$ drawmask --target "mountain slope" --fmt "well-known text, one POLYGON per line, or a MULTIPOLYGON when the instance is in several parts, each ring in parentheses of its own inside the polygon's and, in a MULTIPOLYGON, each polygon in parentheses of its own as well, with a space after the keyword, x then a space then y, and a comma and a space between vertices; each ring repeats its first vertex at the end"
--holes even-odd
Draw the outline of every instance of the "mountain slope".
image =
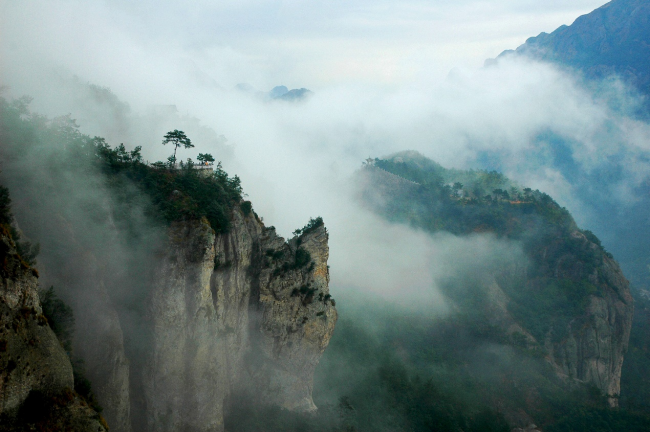
MULTIPOLYGON (((489 234, 521 245, 525 257, 507 260, 491 269, 468 272, 445 286, 445 292, 459 310, 479 326, 491 326, 497 332, 491 336, 503 344, 522 347, 530 355, 543 357, 555 370, 556 378, 549 381, 567 389, 586 384, 593 385, 607 397, 611 406, 618 405, 622 365, 629 339, 634 305, 628 283, 617 264, 592 233, 578 228, 569 213, 545 194, 520 187, 496 172, 447 170, 434 162, 414 152, 402 152, 388 158, 372 160, 359 174, 360 195, 370 208, 394 222, 405 223, 432 233, 446 231, 462 236, 489 234)), ((522 407, 530 410, 534 405, 522 407)))
POLYGON ((499 57, 515 54, 557 63, 575 68, 583 72, 587 77, 602 78, 611 75, 619 76, 646 94, 650 96, 650 2, 643 0, 614 0, 586 15, 579 17, 571 26, 562 26, 550 34, 544 33, 529 39, 514 51, 505 51, 499 57))

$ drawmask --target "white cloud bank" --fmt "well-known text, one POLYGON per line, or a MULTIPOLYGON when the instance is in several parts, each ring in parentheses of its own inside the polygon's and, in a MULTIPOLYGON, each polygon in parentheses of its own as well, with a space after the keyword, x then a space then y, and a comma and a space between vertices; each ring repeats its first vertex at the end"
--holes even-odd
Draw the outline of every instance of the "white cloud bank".
MULTIPOLYGON (((528 158, 539 132, 550 130, 571 140, 577 161, 588 169, 604 157, 624 147, 631 178, 638 182, 648 165, 635 156, 648 150, 650 127, 611 110, 569 76, 548 65, 511 60, 489 69, 455 69, 445 81, 438 79, 439 71, 454 64, 473 64, 514 45, 495 45, 538 32, 515 24, 521 16, 535 17, 537 24, 564 21, 598 5, 584 0, 567 7, 564 2, 529 2, 344 2, 324 3, 255 1, 186 3, 57 1, 2 2, 1 83, 9 86, 9 95, 29 94, 35 97, 33 109, 51 115, 70 113, 80 120, 83 133, 106 136, 111 144, 141 145, 148 160, 165 160, 168 150, 159 144, 163 134, 181 123, 198 147, 192 152, 180 151, 179 157, 195 157, 198 152, 213 152, 231 174, 239 174, 257 212, 286 236, 313 216, 322 215, 331 233, 332 282, 393 295, 422 292, 439 278, 437 263, 450 262, 443 254, 457 255, 448 238, 429 238, 403 227, 390 226, 358 207, 349 193, 349 178, 365 158, 414 148, 448 167, 471 167, 483 150, 498 151, 507 172, 523 183, 548 192, 580 217, 578 202, 569 182, 560 173, 528 158), (265 90, 276 84, 311 87, 316 94, 304 103, 264 102, 232 89, 234 84, 247 81, 265 90), (108 87, 131 106, 131 111, 86 91, 84 80, 108 87), (226 136, 233 149, 226 152, 221 135, 226 136), (174 104, 178 114, 160 114, 166 110, 174 104)), ((441 296, 431 289, 429 301, 441 305, 441 296)), ((464 251, 477 249, 470 244, 464 251)))

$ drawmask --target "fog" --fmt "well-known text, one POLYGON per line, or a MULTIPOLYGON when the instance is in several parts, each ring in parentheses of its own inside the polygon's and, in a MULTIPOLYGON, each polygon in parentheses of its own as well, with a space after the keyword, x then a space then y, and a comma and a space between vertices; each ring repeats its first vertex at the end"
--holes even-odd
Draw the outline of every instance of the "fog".
MULTIPOLYGON (((635 115, 644 99, 615 76, 601 82, 588 81, 568 70, 522 58, 504 58, 484 68, 483 62, 543 31, 550 31, 601 5, 599 1, 495 1, 315 2, 258 0, 209 2, 43 1, 0 1, 0 97, 31 96, 31 111, 54 118, 65 114, 78 123, 82 134, 104 137, 111 146, 141 147, 146 162, 165 161, 174 149, 160 144, 166 131, 185 130, 196 148, 177 150, 180 160, 211 152, 231 176, 237 175, 256 213, 286 239, 313 217, 322 216, 330 236, 330 293, 338 302, 341 322, 317 377, 315 394, 327 404, 350 392, 373 403, 374 373, 396 359, 453 387, 456 372, 428 359, 463 358, 469 366, 464 373, 497 385, 503 371, 521 376, 541 371, 542 359, 521 360, 517 348, 463 328, 449 330, 444 319, 465 308, 481 309, 475 315, 493 325, 490 309, 461 298, 471 290, 487 292, 494 287, 494 275, 507 266, 527 266, 521 243, 487 234, 457 236, 443 232, 432 234, 384 219, 361 201, 355 176, 366 158, 382 157, 404 150, 415 150, 448 168, 499 170, 523 187, 544 191, 569 210, 581 228, 593 229, 608 248, 614 232, 604 229, 621 213, 637 204, 650 167, 650 126, 635 115), (297 102, 259 96, 278 85, 314 92, 297 102), (249 84, 254 91, 242 91, 238 84, 249 84), (367 363, 351 364, 367 354, 367 363)), ((76 341, 78 357, 96 355, 89 363, 126 360, 109 358, 110 345, 124 342, 134 377, 144 365, 148 342, 143 312, 147 287, 165 231, 145 216, 149 203, 142 192, 128 186, 118 198, 99 173, 77 167, 69 172, 49 168, 60 144, 55 137, 28 152, 0 149, 2 179, 12 191, 19 224, 43 246, 38 265, 43 274, 42 284, 54 284, 78 315, 77 325, 108 336, 107 346, 83 351, 95 341, 76 341), (105 290, 120 316, 84 316, 82 310, 103 311, 105 290), (122 219, 112 219, 111 207, 122 219), (118 321, 121 328, 105 328, 118 321)))
POLYGON ((314 216, 322 215, 330 232, 332 284, 415 298, 425 293, 441 312, 446 304, 435 289, 438 263, 448 261, 450 238, 430 237, 402 226, 392 226, 355 203, 350 177, 365 159, 407 149, 416 150, 449 168, 496 168, 527 186, 547 192, 573 213, 579 223, 589 224, 592 216, 582 203, 583 193, 553 162, 554 157, 540 135, 554 134, 569 142, 575 163, 585 172, 596 170, 609 155, 626 167, 624 175, 601 190, 624 204, 635 200, 632 190, 643 181, 648 164, 637 156, 648 151, 650 132, 648 125, 629 116, 640 98, 613 78, 596 89, 585 86, 579 78, 552 66, 519 59, 507 59, 485 69, 480 62, 542 30, 549 31, 598 5, 587 1, 565 4, 502 1, 494 6, 473 2, 426 4, 414 1, 395 6, 385 2, 309 6, 302 2, 197 3, 190 7, 172 2, 160 6, 146 3, 61 1, 20 3, 2 2, 2 80, 7 96, 32 95, 32 110, 52 116, 70 113, 85 134, 104 136, 111 145, 142 146, 147 161, 165 160, 170 150, 159 144, 165 131, 184 129, 197 148, 179 151, 179 158, 195 157, 200 151, 213 153, 231 175, 238 174, 256 212, 285 236, 314 216), (279 84, 313 89, 315 95, 297 102, 262 100, 233 86, 244 81, 265 92, 279 84), (521 16, 535 16, 535 25, 522 26, 521 16), (409 59, 396 62, 394 51, 407 51, 409 59), (478 18, 484 25, 472 28, 478 18))

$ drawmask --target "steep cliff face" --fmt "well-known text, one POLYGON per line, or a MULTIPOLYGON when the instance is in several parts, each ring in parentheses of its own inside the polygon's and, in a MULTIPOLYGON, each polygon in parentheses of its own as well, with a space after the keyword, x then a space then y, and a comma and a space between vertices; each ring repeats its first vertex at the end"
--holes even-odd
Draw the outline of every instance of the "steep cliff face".
POLYGON ((23 262, 16 251, 15 245, 4 226, 0 226, 0 260, 2 267, 0 271, 0 430, 30 430, 32 426, 49 430, 106 431, 99 421, 99 416, 73 393, 74 383, 72 365, 60 342, 50 328, 40 305, 36 272, 23 262))
MULTIPOLYGON (((604 256, 601 265, 589 272, 577 261, 569 255, 560 259, 555 271, 558 278, 570 278, 576 280, 586 280, 598 289, 596 294, 588 296, 583 314, 575 317, 568 325, 566 338, 553 343, 548 336, 545 344, 549 351, 550 358, 564 376, 594 385, 607 396, 611 406, 617 406, 620 392, 621 373, 625 354, 627 351, 634 310, 634 304, 630 291, 628 282, 617 263, 611 258, 604 256)), ((584 244, 586 248, 597 250, 598 246, 590 241, 581 233, 574 231, 573 236, 584 244)))
MULTIPOLYGON (((75 316, 75 328, 73 346, 74 356, 84 362, 85 374, 92 384, 94 392, 104 409, 103 415, 113 431, 131 432, 130 399, 130 363, 125 351, 122 323, 106 286, 105 268, 83 241, 79 239, 79 234, 74 225, 57 214, 47 226, 51 228, 48 232, 50 236, 40 256, 38 265, 44 286, 55 286, 64 297, 66 302, 73 308, 75 316)), ((27 214, 36 218, 40 216, 27 214)))
POLYGON ((216 235, 206 221, 174 223, 169 231, 169 245, 150 290, 150 356, 139 378, 143 381, 144 418, 134 424, 146 423, 146 430, 165 431, 187 430, 198 431, 223 431, 223 419, 231 395, 245 393, 250 403, 269 403, 295 410, 316 410, 311 396, 314 370, 332 334, 337 317, 335 308, 329 298, 327 260, 328 256, 327 233, 323 225, 287 243, 266 227, 252 213, 247 216, 238 209, 233 212, 232 227, 227 234, 216 235))

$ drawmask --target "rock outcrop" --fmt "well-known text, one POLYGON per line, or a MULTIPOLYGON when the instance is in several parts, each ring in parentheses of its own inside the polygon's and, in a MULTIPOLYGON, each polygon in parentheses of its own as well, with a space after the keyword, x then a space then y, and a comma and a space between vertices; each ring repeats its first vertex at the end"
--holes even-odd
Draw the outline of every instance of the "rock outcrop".
POLYGON ((261 223, 252 211, 248 216, 238 209, 233 212, 232 226, 228 234, 216 235, 206 221, 174 223, 169 231, 169 246, 155 277, 150 294, 151 347, 149 352, 150 358, 142 373, 147 429, 153 431, 223 431, 223 419, 231 394, 245 393, 251 403, 276 404, 292 410, 308 411, 316 409, 311 397, 314 370, 332 334, 337 316, 328 291, 328 235, 323 225, 287 242, 261 223))
POLYGON ((77 322, 73 347, 75 355, 84 360, 86 372, 112 431, 222 431, 229 406, 241 400, 254 404, 278 405, 289 410, 310 411, 317 409, 312 400, 314 370, 332 335, 337 315, 328 287, 328 234, 322 223, 317 223, 289 241, 277 236, 274 228, 267 228, 251 210, 246 214, 237 206, 232 212, 230 230, 218 235, 206 220, 172 223, 151 256, 144 254, 149 262, 136 262, 130 254, 125 264, 142 269, 138 284, 129 279, 127 289, 135 292, 125 295, 116 281, 125 280, 106 274, 106 269, 76 236, 74 228, 60 220, 55 246, 68 254, 65 261, 44 251, 40 268, 47 283, 62 288, 62 296, 74 309, 77 322))
MULTIPOLYGON (((590 295, 583 314, 574 318, 568 325, 566 338, 558 342, 546 341, 545 345, 549 352, 549 358, 556 365, 563 376, 596 386, 607 397, 611 406, 618 406, 622 368, 625 354, 627 352, 634 311, 634 302, 629 289, 629 284, 615 260, 605 255, 600 266, 588 274, 581 262, 574 261, 568 255, 555 270, 557 277, 578 280, 586 280, 598 289, 598 294, 590 295)), ((582 241, 587 248, 597 251, 598 247, 579 232, 574 232, 574 237, 582 241)))
POLYGON ((101 432, 106 430, 100 422, 100 416, 85 404, 74 391, 73 369, 67 354, 43 315, 38 293, 37 273, 24 262, 16 252, 16 247, 5 226, 0 226, 0 300, 0 431, 19 431, 37 427, 41 430, 64 430, 101 432))

